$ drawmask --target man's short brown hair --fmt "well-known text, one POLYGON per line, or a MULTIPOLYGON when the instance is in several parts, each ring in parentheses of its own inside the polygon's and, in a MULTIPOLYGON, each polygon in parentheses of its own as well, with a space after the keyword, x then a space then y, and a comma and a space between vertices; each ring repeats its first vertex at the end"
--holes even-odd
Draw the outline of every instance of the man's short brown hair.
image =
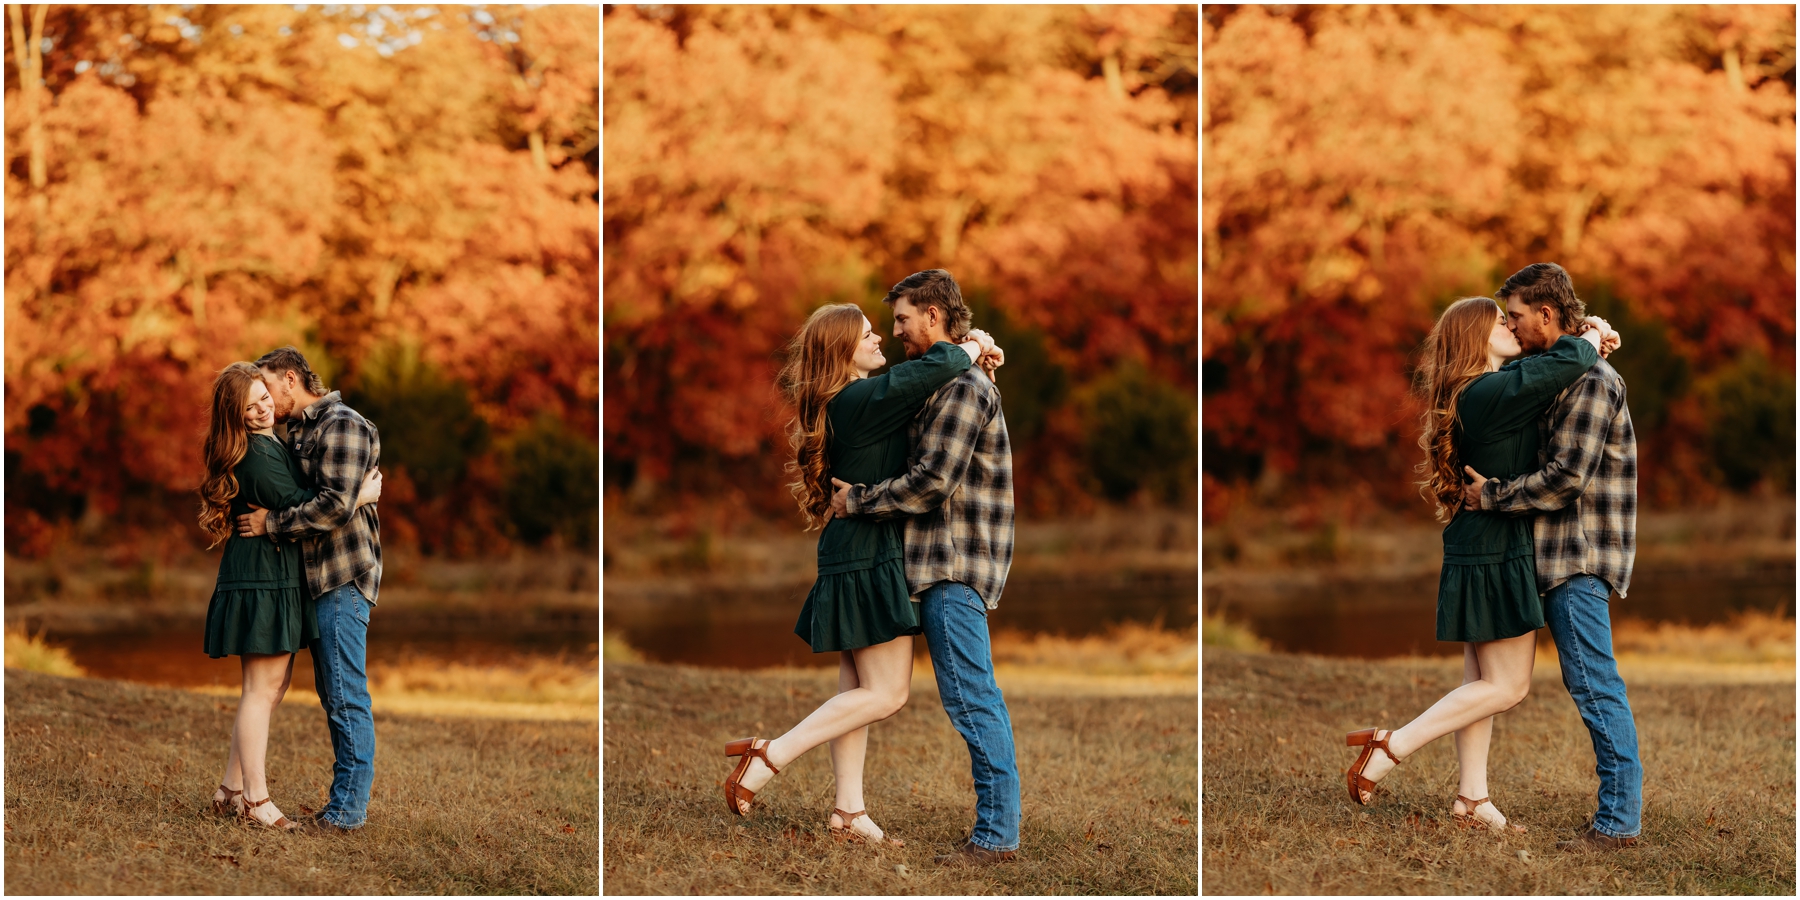
POLYGON ((273 373, 292 371, 297 375, 304 388, 313 395, 324 396, 327 392, 322 380, 310 367, 306 359, 298 349, 290 345, 276 349, 263 355, 254 363, 261 369, 273 373))
POLYGON ((942 269, 931 269, 912 274, 893 286, 882 301, 891 307, 899 298, 904 298, 913 306, 920 309, 930 306, 936 306, 944 320, 946 334, 955 341, 962 341, 970 328, 972 316, 951 273, 942 269))
POLYGON ((1495 295, 1501 301, 1515 300, 1533 310, 1546 305, 1557 314, 1559 329, 1570 334, 1585 316, 1585 303, 1577 297, 1568 273, 1560 265, 1553 263, 1535 263, 1525 267, 1510 277, 1495 295))

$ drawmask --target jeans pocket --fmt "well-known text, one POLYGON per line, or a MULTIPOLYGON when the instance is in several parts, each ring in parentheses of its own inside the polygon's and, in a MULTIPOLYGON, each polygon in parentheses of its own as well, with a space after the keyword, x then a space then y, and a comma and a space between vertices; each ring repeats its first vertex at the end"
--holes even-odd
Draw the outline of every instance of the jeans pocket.
POLYGON ((972 588, 961 584, 960 589, 961 593, 959 599, 971 608, 981 613, 985 619, 988 609, 984 601, 978 592, 972 588))

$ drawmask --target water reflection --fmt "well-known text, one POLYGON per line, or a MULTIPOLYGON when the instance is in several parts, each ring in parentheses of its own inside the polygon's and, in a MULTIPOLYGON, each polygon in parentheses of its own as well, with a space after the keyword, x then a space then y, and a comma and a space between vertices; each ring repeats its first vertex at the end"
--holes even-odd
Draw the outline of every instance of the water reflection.
MULTIPOLYGON (((605 610, 607 629, 623 634, 627 642, 652 660, 727 668, 756 668, 772 666, 836 666, 836 653, 816 654, 792 631, 808 585, 759 590, 696 591, 673 595, 607 590, 605 610)), ((1010 580, 998 609, 989 614, 989 628, 1081 636, 1103 632, 1109 625, 1121 622, 1159 623, 1171 629, 1187 628, 1197 622, 1197 575, 1191 573, 1145 574, 1076 578, 1017 578, 1010 580)))
MULTIPOLYGON (((1462 643, 1438 642, 1435 635, 1436 572, 1395 578, 1350 578, 1311 573, 1208 574, 1203 591, 1206 612, 1246 624, 1276 650, 1334 656, 1375 658, 1408 655, 1461 655, 1462 643)), ((1635 572, 1629 598, 1613 598, 1610 611, 1615 620, 1621 617, 1702 625, 1725 621, 1739 611, 1782 612, 1791 619, 1795 612, 1795 568, 1792 561, 1718 571, 1650 567, 1635 572)))

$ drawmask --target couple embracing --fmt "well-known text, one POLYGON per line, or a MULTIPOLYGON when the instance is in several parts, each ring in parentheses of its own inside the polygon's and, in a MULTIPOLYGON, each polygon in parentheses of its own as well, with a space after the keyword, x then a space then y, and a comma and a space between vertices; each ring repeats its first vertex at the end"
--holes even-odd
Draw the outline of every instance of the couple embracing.
POLYGON ((751 814, 753 798, 792 760, 828 742, 837 795, 828 828, 840 840, 900 846, 868 817, 861 789, 869 726, 898 713, 909 697, 915 635, 926 636, 944 710, 969 747, 977 817, 969 836, 937 860, 942 864, 987 865, 1011 859, 1019 844, 1020 786, 1010 717, 994 677, 986 614, 997 606, 1011 564, 1014 522, 1010 445, 993 374, 1005 356, 985 333, 970 328, 971 315, 950 272, 934 268, 905 277, 884 297, 908 359, 875 376, 885 364, 879 335, 855 304, 825 305, 810 316, 791 346, 782 386, 798 412, 790 428, 792 491, 810 528, 820 527, 817 580, 803 603, 795 631, 815 652, 839 654, 838 694, 775 739, 745 738, 727 743, 725 753, 740 760, 723 785, 728 809, 739 817, 751 814))
POLYGON ((367 628, 382 574, 378 514, 380 441, 375 427, 326 388, 299 351, 290 346, 222 369, 212 386, 199 523, 215 545, 226 544, 205 624, 204 650, 212 658, 241 657, 242 690, 223 777, 212 799, 213 812, 283 831, 349 832, 365 824, 374 771, 374 726, 365 668, 367 628), (317 815, 293 822, 271 801, 266 770, 269 723, 291 681, 294 653, 304 646, 311 651, 316 689, 326 717, 335 759, 328 803, 317 815), (274 436, 277 421, 286 423, 284 439, 274 436))
POLYGON ((1373 728, 1348 734, 1347 744, 1364 748, 1345 776, 1352 801, 1368 805, 1379 782, 1418 748, 1453 733, 1461 778, 1451 814, 1458 824, 1520 833, 1490 801, 1486 769, 1494 716, 1520 704, 1530 688, 1537 629, 1547 625, 1555 643, 1563 680, 1591 736, 1599 782, 1596 813, 1574 838, 1557 844, 1562 850, 1618 850, 1636 845, 1641 825, 1642 771, 1633 716, 1612 650, 1608 594, 1627 595, 1635 553, 1636 445, 1622 378, 1604 359, 1620 344, 1605 320, 1587 316, 1565 269, 1553 263, 1536 263, 1511 276, 1496 296, 1460 299, 1442 314, 1427 340, 1418 379, 1428 407, 1423 416, 1421 486, 1447 524, 1437 606, 1437 639, 1464 642, 1464 682, 1408 724, 1391 731, 1373 728))

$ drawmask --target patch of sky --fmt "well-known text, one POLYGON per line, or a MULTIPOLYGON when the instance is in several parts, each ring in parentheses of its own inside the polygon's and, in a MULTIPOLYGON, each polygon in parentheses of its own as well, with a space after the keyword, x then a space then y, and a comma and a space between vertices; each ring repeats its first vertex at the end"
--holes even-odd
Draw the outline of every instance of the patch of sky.
POLYGON ((234 23, 228 26, 228 29, 233 36, 242 36, 244 32, 243 27, 239 24, 234 23))
POLYGON ((75 73, 80 74, 85 72, 93 65, 87 60, 82 60, 77 62, 75 69, 75 73))
POLYGON ((477 9, 473 14, 475 21, 485 25, 492 25, 495 21, 491 14, 483 9, 477 9))
POLYGON ((347 49, 352 49, 358 46, 360 43, 354 36, 340 32, 338 39, 341 45, 347 49))
POLYGON ((192 23, 184 17, 178 16, 171 16, 165 20, 165 24, 176 26, 183 39, 198 42, 203 34, 203 28, 192 23))
POLYGON ((438 15, 438 10, 431 7, 424 7, 415 9, 411 13, 413 17, 422 19, 432 17, 438 15))
POLYGON ((282 36, 289 36, 292 34, 292 30, 289 26, 283 25, 278 28, 278 34, 282 36))

